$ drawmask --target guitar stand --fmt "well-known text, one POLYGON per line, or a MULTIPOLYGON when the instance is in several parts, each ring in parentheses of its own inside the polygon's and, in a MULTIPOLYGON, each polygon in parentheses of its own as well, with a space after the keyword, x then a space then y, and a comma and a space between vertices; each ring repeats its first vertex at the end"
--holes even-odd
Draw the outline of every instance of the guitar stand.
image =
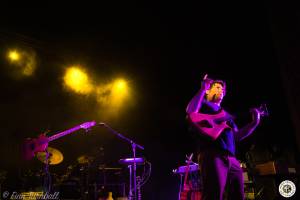
POLYGON ((182 190, 183 186, 183 174, 180 174, 180 183, 179 187, 178 200, 180 200, 180 196, 183 189, 182 190))
POLYGON ((44 192, 50 192, 51 190, 51 176, 49 172, 49 154, 48 149, 45 150, 46 156, 44 170, 44 182, 43 189, 44 187, 44 192))

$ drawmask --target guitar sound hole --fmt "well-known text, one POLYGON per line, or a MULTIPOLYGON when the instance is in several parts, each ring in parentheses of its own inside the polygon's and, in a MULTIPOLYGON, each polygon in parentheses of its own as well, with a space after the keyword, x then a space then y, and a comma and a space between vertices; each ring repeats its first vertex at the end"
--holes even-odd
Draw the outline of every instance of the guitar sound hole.
POLYGON ((201 126, 202 127, 208 128, 212 128, 212 126, 207 120, 203 120, 197 123, 197 124, 201 126))

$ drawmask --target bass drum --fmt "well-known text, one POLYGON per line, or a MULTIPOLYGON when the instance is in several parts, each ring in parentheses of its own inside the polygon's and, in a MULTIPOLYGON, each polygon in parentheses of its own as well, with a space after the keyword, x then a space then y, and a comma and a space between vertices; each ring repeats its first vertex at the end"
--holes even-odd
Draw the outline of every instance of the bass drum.
POLYGON ((72 165, 68 166, 66 173, 61 177, 60 182, 58 186, 58 190, 60 191, 60 195, 61 199, 82 199, 85 190, 87 173, 86 167, 85 165, 75 164, 77 165, 72 165))
POLYGON ((61 199, 81 199, 81 195, 82 191, 81 190, 80 181, 76 179, 68 179, 70 180, 66 180, 62 181, 58 187, 60 198, 61 199))

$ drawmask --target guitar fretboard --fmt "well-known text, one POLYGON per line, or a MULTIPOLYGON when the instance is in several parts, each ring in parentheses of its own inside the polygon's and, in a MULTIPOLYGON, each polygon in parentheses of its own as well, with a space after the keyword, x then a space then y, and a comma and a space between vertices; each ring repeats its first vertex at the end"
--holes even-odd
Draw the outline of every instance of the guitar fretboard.
POLYGON ((47 139, 49 139, 49 142, 57 139, 64 136, 76 131, 80 129, 81 129, 81 125, 79 125, 77 126, 67 130, 60 133, 54 134, 56 135, 51 136, 47 139))

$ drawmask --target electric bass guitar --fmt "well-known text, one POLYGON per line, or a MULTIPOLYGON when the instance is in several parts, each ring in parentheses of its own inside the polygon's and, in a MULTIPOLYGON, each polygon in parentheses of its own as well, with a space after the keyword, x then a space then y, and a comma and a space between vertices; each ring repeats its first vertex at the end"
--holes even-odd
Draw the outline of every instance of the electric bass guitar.
POLYGON ((70 129, 56 134, 52 136, 48 137, 44 134, 42 134, 37 138, 27 138, 22 145, 22 158, 26 160, 29 160, 33 158, 37 152, 43 152, 47 149, 48 145, 48 143, 52 141, 62 137, 76 131, 80 129, 84 129, 87 130, 93 126, 97 125, 95 121, 89 121, 91 122, 86 122, 80 125, 74 127, 70 129))
POLYGON ((229 116, 223 109, 220 113, 216 114, 212 114, 194 113, 190 113, 188 117, 195 126, 196 128, 200 130, 201 133, 212 138, 214 140, 216 140, 221 133, 225 128, 231 128, 225 123, 229 120, 229 116))
MULTIPOLYGON (((227 128, 231 128, 231 127, 227 125, 227 121, 231 119, 233 117, 226 112, 227 111, 221 110, 221 112, 217 114, 207 114, 199 113, 193 112, 195 113, 190 113, 188 116, 189 119, 201 133, 207 136, 208 136, 214 140, 216 140, 222 132, 223 130, 227 128)), ((268 116, 269 114, 267 109, 266 104, 262 104, 257 110, 259 111, 261 116, 268 116)))

